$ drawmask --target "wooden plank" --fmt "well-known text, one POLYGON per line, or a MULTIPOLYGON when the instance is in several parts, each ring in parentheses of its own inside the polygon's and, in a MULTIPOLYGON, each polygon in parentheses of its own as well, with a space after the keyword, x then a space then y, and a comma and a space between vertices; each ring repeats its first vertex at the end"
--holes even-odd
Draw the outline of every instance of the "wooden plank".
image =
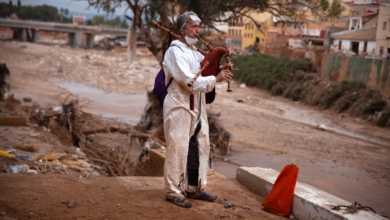
POLYGON ((0 126, 27 126, 26 121, 26 119, 18 116, 8 116, 6 117, 0 117, 0 126))

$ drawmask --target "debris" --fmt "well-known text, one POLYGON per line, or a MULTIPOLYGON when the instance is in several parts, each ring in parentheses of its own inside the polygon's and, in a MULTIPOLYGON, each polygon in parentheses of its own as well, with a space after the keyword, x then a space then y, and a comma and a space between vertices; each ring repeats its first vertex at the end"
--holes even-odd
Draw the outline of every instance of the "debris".
POLYGON ((235 206, 235 204, 231 203, 226 203, 228 204, 224 204, 224 208, 230 208, 235 206))
POLYGON ((8 173, 25 173, 29 170, 29 166, 25 164, 21 164, 23 165, 19 165, 9 166, 9 168, 5 171, 8 173))
POLYGON ((323 124, 318 124, 316 127, 316 129, 324 131, 325 129, 326 131, 326 126, 323 124))
POLYGON ((13 158, 12 155, 11 156, 8 152, 1 150, 0 151, 0 156, 8 158, 13 158))
POLYGON ((344 213, 349 214, 353 214, 360 210, 372 211, 372 212, 376 213, 375 210, 370 207, 366 206, 362 206, 362 205, 356 202, 355 202, 348 206, 346 205, 340 205, 332 206, 331 209, 334 210, 339 211, 343 210, 344 213))
POLYGON ((39 154, 37 155, 32 158, 31 157, 31 161, 37 161, 43 157, 45 155, 41 154, 39 154))
POLYGON ((61 114, 62 112, 62 106, 53 106, 52 109, 52 111, 57 112, 61 114))
POLYGON ((13 147, 20 150, 22 150, 30 152, 37 152, 39 149, 39 147, 35 145, 31 144, 28 144, 24 145, 17 145, 13 147))
POLYGON ((23 159, 27 159, 30 157, 26 154, 16 154, 15 157, 18 158, 23 159))
POLYGON ((32 98, 28 97, 24 97, 23 100, 25 102, 31 102, 32 100, 32 98))
POLYGON ((5 117, 0 117, 0 126, 25 126, 27 125, 26 120, 27 119, 17 116, 9 116, 5 117))
POLYGON ((66 154, 62 153, 64 154, 51 154, 45 155, 40 158, 39 159, 43 161, 52 161, 57 159, 61 159, 66 157, 66 154))
POLYGON ((72 200, 64 200, 66 201, 62 201, 62 203, 67 205, 69 209, 70 208, 73 208, 77 206, 78 206, 78 204, 72 200))
POLYGON ((41 136, 40 135, 40 133, 33 133, 35 134, 30 134, 30 137, 34 137, 33 138, 41 136))

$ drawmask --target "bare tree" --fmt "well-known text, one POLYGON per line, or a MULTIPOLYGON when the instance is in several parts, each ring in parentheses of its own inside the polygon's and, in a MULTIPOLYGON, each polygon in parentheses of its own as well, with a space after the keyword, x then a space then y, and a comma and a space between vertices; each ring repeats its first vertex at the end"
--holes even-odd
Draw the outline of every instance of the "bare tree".
POLYGON ((140 27, 142 20, 141 18, 143 13, 144 8, 148 5, 148 1, 136 0, 76 0, 79 1, 88 1, 89 5, 99 10, 102 10, 108 13, 114 12, 116 8, 122 7, 126 7, 131 10, 132 16, 125 16, 132 21, 129 27, 127 36, 128 54, 128 60, 130 64, 135 60, 136 54, 137 30, 137 26, 140 27))

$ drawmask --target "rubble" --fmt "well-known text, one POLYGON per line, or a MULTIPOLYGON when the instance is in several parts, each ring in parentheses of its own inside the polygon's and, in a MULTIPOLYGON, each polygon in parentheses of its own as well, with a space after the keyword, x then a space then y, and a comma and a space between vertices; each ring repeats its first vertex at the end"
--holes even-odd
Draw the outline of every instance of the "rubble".
MULTIPOLYGON (((136 165, 138 161, 137 157, 132 158, 130 154, 133 146, 140 142, 135 139, 151 140, 155 143, 165 144, 158 138, 154 137, 153 134, 147 134, 136 130, 130 125, 111 119, 106 119, 80 110, 84 103, 81 103, 77 100, 68 100, 68 96, 62 104, 45 110, 36 105, 31 106, 28 110, 31 114, 28 118, 29 124, 35 126, 38 130, 42 130, 54 134, 61 143, 69 148, 66 153, 40 153, 40 147, 36 144, 23 144, 13 146, 11 150, 7 151, 1 151, 1 157, 14 161, 5 161, 6 166, 2 169, 15 173, 39 173, 43 174, 48 173, 80 173, 80 177, 101 176, 130 176, 134 174, 136 165), (15 149, 29 153, 21 157, 16 156, 21 154, 15 154, 15 149), (12 168, 12 166, 20 166, 25 164, 30 167, 26 169, 12 168), (108 134, 108 138, 101 135, 108 134)), ((40 138, 43 136, 40 131, 29 135, 32 138, 40 138)), ((9 118, 9 116, 3 118, 9 118)))

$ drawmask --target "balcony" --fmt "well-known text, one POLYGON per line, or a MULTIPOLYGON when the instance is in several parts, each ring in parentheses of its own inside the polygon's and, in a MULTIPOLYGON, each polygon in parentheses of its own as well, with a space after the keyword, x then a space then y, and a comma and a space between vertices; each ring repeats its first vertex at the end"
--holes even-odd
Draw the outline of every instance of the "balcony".
POLYGON ((303 35, 308 36, 310 36, 319 37, 321 33, 321 30, 317 29, 308 29, 304 28, 303 31, 303 35))

